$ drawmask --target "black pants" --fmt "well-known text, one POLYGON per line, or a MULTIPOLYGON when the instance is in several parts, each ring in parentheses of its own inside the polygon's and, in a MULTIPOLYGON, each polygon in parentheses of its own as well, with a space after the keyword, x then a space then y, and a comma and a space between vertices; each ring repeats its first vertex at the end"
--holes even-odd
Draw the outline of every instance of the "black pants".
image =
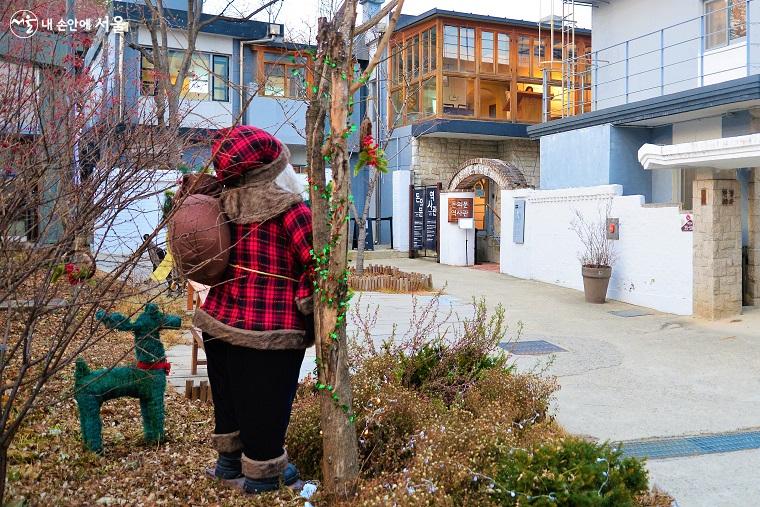
POLYGON ((203 333, 204 347, 208 363, 207 367, 214 405, 216 434, 227 434, 239 431, 245 456, 256 461, 264 461, 281 456, 305 350, 260 350, 232 345, 203 333))

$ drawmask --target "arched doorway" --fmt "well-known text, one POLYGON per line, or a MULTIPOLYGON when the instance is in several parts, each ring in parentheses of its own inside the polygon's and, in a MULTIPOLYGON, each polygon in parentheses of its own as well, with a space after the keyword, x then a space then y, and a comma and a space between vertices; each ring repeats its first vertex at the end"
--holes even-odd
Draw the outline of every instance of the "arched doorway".
POLYGON ((523 172, 517 167, 502 160, 478 158, 469 160, 462 164, 447 186, 450 191, 461 190, 475 191, 474 207, 476 235, 476 263, 499 263, 499 253, 501 225, 501 190, 524 188, 529 186, 523 172))

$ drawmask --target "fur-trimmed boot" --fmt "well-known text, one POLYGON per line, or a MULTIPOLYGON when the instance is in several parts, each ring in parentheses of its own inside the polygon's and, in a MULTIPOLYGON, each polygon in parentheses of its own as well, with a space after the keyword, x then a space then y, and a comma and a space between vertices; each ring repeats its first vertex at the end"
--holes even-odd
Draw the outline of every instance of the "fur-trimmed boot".
POLYGON ((297 468, 292 464, 288 462, 287 452, 283 452, 281 456, 270 460, 262 461, 256 461, 251 459, 244 455, 241 457, 242 472, 245 477, 243 488, 243 492, 251 494, 256 494, 264 492, 278 490, 282 484, 293 489, 299 489, 302 484, 297 468))

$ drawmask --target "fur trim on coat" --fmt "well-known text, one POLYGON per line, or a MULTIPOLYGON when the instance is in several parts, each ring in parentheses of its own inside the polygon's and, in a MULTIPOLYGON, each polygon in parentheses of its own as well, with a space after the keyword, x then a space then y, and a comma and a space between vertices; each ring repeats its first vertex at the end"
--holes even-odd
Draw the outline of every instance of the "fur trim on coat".
POLYGON ((237 224, 260 223, 279 215, 298 203, 303 202, 300 195, 281 188, 274 181, 279 174, 283 171, 289 162, 290 153, 286 146, 282 144, 282 150, 279 157, 267 165, 255 171, 245 174, 236 185, 224 189, 221 194, 221 205, 226 215, 232 222, 237 224))
POLYGON ((313 337, 304 330, 290 329, 268 330, 259 331, 236 328, 219 321, 200 308, 195 310, 193 324, 213 337, 234 345, 256 349, 267 350, 305 349, 313 345, 313 337))

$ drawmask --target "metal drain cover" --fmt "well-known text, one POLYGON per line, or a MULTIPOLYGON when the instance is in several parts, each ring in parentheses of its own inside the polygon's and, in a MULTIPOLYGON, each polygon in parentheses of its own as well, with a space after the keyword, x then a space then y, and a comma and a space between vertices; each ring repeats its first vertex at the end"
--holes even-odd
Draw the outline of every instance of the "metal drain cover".
POLYGON ((498 345, 506 351, 512 354, 519 355, 541 355, 568 351, 545 340, 527 340, 529 341, 507 342, 502 342, 498 345))

